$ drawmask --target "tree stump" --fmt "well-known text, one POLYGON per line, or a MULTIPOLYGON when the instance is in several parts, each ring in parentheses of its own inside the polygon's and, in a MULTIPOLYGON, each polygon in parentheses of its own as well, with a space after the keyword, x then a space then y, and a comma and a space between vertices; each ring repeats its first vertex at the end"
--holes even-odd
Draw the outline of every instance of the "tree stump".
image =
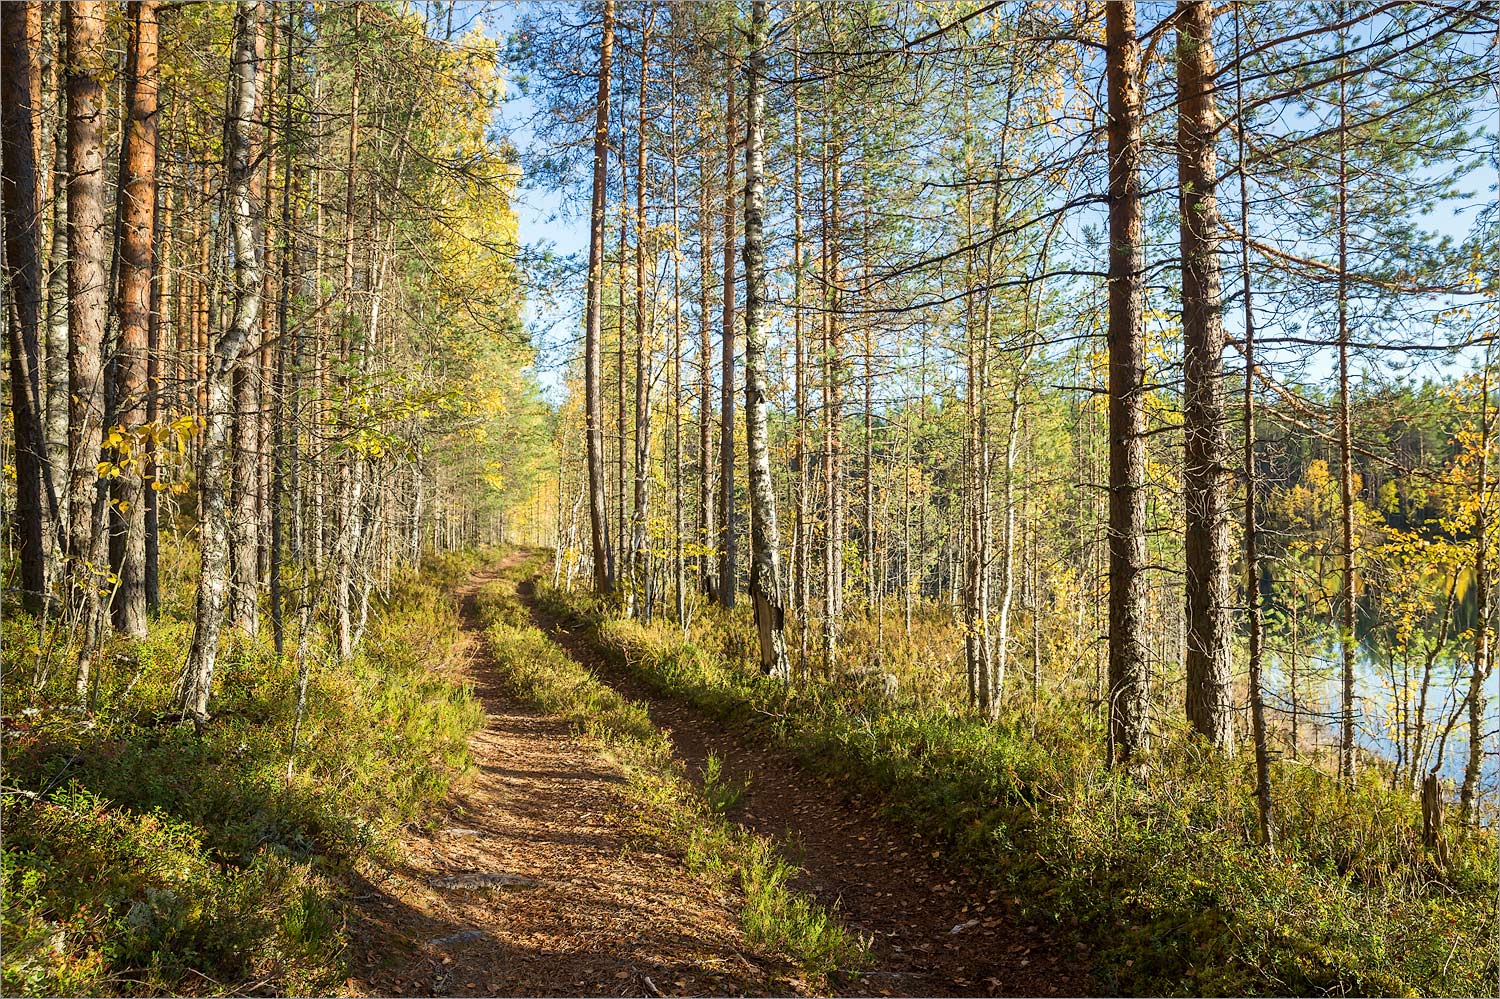
POLYGON ((1446 842, 1443 833, 1443 802, 1439 779, 1436 774, 1427 774, 1423 780, 1421 798, 1423 826, 1423 845, 1432 852, 1440 866, 1446 867, 1448 862, 1448 854, 1446 842))

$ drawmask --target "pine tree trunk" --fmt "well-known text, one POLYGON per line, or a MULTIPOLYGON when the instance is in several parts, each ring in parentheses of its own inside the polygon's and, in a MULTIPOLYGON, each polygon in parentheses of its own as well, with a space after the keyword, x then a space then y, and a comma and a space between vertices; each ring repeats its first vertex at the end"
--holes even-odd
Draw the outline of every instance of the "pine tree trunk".
POLYGON ((804 337, 803 286, 804 251, 802 174, 803 170, 803 142, 800 100, 800 41, 797 2, 793 0, 790 18, 793 26, 792 107, 792 168, 793 224, 792 255, 793 305, 795 438, 794 457, 796 472, 792 583, 792 602, 799 624, 799 673, 805 675, 809 640, 811 524, 809 514, 809 495, 811 487, 808 465, 810 455, 807 445, 808 419, 808 352, 804 337))
MULTIPOLYGON (((978 590, 976 608, 979 621, 978 641, 985 680, 980 693, 980 705, 992 720, 998 718, 1005 677, 1005 662, 996 660, 989 624, 989 613, 993 588, 991 574, 994 540, 992 500, 993 474, 990 435, 991 354, 994 338, 995 240, 990 240, 986 247, 982 274, 983 286, 978 342, 977 422, 974 427, 975 472, 977 483, 977 503, 973 519, 974 541, 976 547, 974 571, 978 590)), ((990 208, 989 232, 999 232, 1002 196, 1000 168, 997 164, 990 208)), ((1017 393, 1012 404, 1018 404, 1022 369, 1013 385, 1017 393)), ((1013 427, 1007 439, 1008 446, 1015 442, 1013 427)), ((1018 405, 1013 405, 1012 416, 1019 417, 1018 405)), ((1005 623, 1008 630, 1008 612, 1005 623)))
POLYGON ((1231 557, 1225 475, 1228 464, 1222 353, 1225 342, 1221 311, 1215 136, 1217 120, 1212 94, 1214 69, 1212 0, 1179 0, 1177 26, 1179 215, 1182 270, 1182 323, 1184 343, 1184 472, 1186 588, 1186 715, 1191 725, 1221 751, 1234 751, 1231 659, 1230 576, 1231 557))
MULTIPOLYGON (((347 140, 342 249, 341 308, 338 364, 335 377, 338 397, 346 410, 341 415, 348 429, 353 382, 351 375, 358 363, 355 339, 358 318, 354 302, 356 231, 356 183, 359 171, 361 108, 361 65, 356 63, 351 83, 349 121, 347 140)), ((363 494, 362 455, 347 449, 338 460, 334 554, 336 560, 333 587, 336 646, 340 659, 346 659, 353 654, 355 624, 354 593, 359 524, 362 513, 363 494)), ((361 30, 363 7, 355 5, 353 31, 357 37, 361 30)))
MULTIPOLYGON (((986 708, 989 685, 987 616, 982 612, 981 591, 985 581, 984 571, 985 560, 977 541, 980 535, 980 492, 984 475, 979 457, 982 439, 979 427, 980 400, 984 390, 980 376, 979 343, 975 305, 977 270, 974 254, 972 250, 966 255, 964 328, 965 332, 965 414, 962 462, 962 517, 961 532, 963 576, 963 609, 966 675, 970 707, 986 708)), ((966 242, 972 247, 974 238, 972 182, 965 194, 966 242)), ((966 177, 973 177, 966 168, 966 177)))
MULTIPOLYGON (((171 287, 168 276, 171 261, 172 227, 168 198, 160 198, 153 217, 153 274, 150 289, 150 302, 148 323, 146 422, 155 428, 161 419, 164 384, 162 373, 163 341, 171 332, 171 313, 164 303, 170 301, 171 287)), ((160 608, 159 554, 160 550, 160 452, 155 438, 146 447, 143 498, 144 509, 143 584, 147 612, 154 615, 160 608)))
POLYGON ((627 139, 625 84, 625 61, 622 57, 620 64, 620 180, 619 233, 617 267, 616 297, 616 478, 616 513, 617 563, 624 578, 624 603, 627 616, 634 614, 633 555, 630 549, 632 536, 627 527, 627 454, 629 435, 627 415, 626 360, 626 305, 628 230, 629 214, 626 208, 629 188, 628 163, 625 147, 627 139))
POLYGON ((1347 189, 1348 183, 1345 84, 1341 78, 1339 90, 1338 162, 1336 223, 1338 244, 1337 275, 1338 363, 1338 429, 1341 551, 1340 564, 1341 582, 1340 623, 1341 691, 1340 720, 1339 775, 1345 783, 1352 785, 1355 778, 1355 664, 1357 645, 1355 630, 1356 598, 1354 584, 1354 565, 1352 435, 1349 383, 1349 327, 1348 322, 1347 189))
POLYGON ((43 611, 47 589, 46 552, 44 537, 43 484, 47 474, 42 411, 39 328, 41 306, 40 217, 34 128, 39 97, 34 70, 40 47, 40 5, 31 2, 5 4, 0 10, 0 91, 3 96, 3 179, 3 201, 6 267, 11 303, 7 316, 11 412, 16 444, 14 456, 16 483, 15 523, 21 574, 21 605, 32 614, 43 611))
POLYGON ((207 402, 199 483, 202 520, 200 527, 200 577, 197 586, 194 635, 179 695, 179 711, 199 725, 206 721, 229 584, 228 528, 224 485, 234 403, 231 378, 235 367, 249 348, 252 334, 258 323, 263 279, 256 221, 261 207, 252 200, 252 130, 258 87, 257 34, 258 4, 252 0, 240 0, 236 8, 226 140, 227 200, 234 254, 232 321, 216 341, 207 374, 207 402))
POLYGON ((645 268, 648 110, 647 99, 651 22, 654 18, 654 9, 647 23, 642 26, 640 63, 637 93, 638 111, 636 146, 636 179, 634 283, 635 299, 635 441, 631 551, 632 559, 631 587, 641 618, 649 620, 651 612, 651 594, 647 540, 651 427, 650 388, 650 347, 648 340, 645 268))
POLYGON ((719 572, 718 591, 721 606, 729 610, 735 603, 736 540, 735 536, 734 467, 735 273, 735 151, 737 134, 734 61, 731 56, 727 73, 725 132, 725 182, 721 367, 719 572))
POLYGON ((614 584, 613 556, 609 538, 605 494, 602 422, 601 349, 604 219, 607 178, 609 91, 613 42, 614 0, 604 0, 603 29, 600 47, 593 157, 593 176, 585 333, 585 400, 591 537, 595 590, 601 594, 611 592, 614 584))
MULTIPOLYGON (((296 437, 298 429, 295 404, 289 407, 288 400, 296 396, 291 384, 295 350, 289 322, 291 291, 296 269, 298 213, 300 188, 293 160, 294 146, 289 137, 297 74, 294 62, 294 39, 299 28, 300 12, 294 8, 288 12, 285 28, 286 44, 283 67, 285 87, 282 109, 282 134, 285 145, 281 190, 280 277, 277 302, 277 330, 272 407, 271 411, 270 478, 268 485, 269 525, 268 580, 273 645, 279 655, 285 649, 284 602, 281 580, 287 516, 284 511, 289 506, 295 536, 297 493, 294 486, 288 497, 287 478, 296 483, 296 437), (289 408, 294 418, 286 419, 289 408)), ((413 517, 420 517, 420 490, 413 503, 413 517)), ((419 476, 420 453, 413 459, 419 476)), ((291 552, 294 562, 299 551, 294 545, 291 552)))
POLYGON ((824 489, 825 495, 823 665, 825 676, 832 676, 838 662, 843 606, 843 557, 844 525, 842 423, 843 342, 838 285, 841 279, 840 260, 843 134, 830 97, 825 98, 824 181, 822 280, 824 291, 823 365, 824 371, 824 489))
MULTIPOLYGON (((675 109, 671 121, 670 143, 671 168, 673 295, 673 386, 672 412, 673 416, 673 530, 674 608, 676 621, 680 624, 686 623, 686 605, 684 547, 684 525, 682 412, 684 388, 682 368, 681 245, 678 136, 675 110, 678 98, 676 72, 674 66, 670 78, 669 105, 675 109)), ((557 503, 561 506, 564 495, 560 486, 557 503)))
POLYGON ((1128 766, 1145 741, 1145 701, 1147 588, 1145 531, 1146 525, 1145 369, 1143 323, 1143 247, 1140 167, 1142 158, 1140 52, 1134 0, 1121 0, 1105 5, 1109 122, 1108 129, 1109 231, 1108 388, 1109 408, 1109 610, 1108 681, 1111 763, 1128 766))
POLYGON ((712 451, 713 433, 711 291, 713 229, 707 151, 699 156, 700 201, 699 210, 700 253, 699 258, 700 293, 699 312, 699 372, 698 469, 699 473, 698 536, 700 551, 698 563, 701 592, 709 603, 717 603, 716 573, 711 556, 714 547, 715 523, 712 451))
POLYGON ((131 43, 127 73, 127 121, 121 164, 119 282, 119 343, 115 361, 118 428, 124 443, 110 457, 120 472, 111 482, 111 518, 119 539, 114 570, 119 579, 112 606, 115 627, 127 636, 144 637, 147 629, 144 451, 146 441, 139 438, 145 421, 149 348, 156 198, 157 126, 157 2, 145 0, 131 6, 131 43))
MULTIPOLYGON (((873 322, 866 320, 863 325, 862 373, 863 377, 861 470, 862 488, 861 560, 865 579, 865 613, 867 620, 877 614, 876 598, 877 580, 875 530, 873 446, 873 358, 875 331, 873 322)), ((869 231, 866 227, 861 268, 866 277, 870 272, 871 256, 868 244, 869 231)), ((862 193, 864 200, 869 204, 871 196, 867 187, 862 193)))
POLYGON ((101 127, 104 116, 101 76, 107 64, 103 5, 95 0, 79 0, 65 10, 68 41, 67 83, 68 101, 68 239, 70 250, 68 272, 69 342, 69 451, 70 455, 68 553, 73 602, 83 624, 84 638, 78 661, 77 691, 81 701, 90 700, 92 658, 105 624, 101 590, 107 574, 106 494, 98 472, 104 424, 103 343, 108 298, 103 187, 104 163, 101 127))

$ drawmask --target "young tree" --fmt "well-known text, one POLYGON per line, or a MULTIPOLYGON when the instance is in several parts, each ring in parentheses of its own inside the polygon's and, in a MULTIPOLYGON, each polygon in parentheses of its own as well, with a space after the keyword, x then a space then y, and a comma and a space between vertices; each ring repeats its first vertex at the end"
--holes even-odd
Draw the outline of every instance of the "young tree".
POLYGON ((1490 459, 1494 417, 1490 402, 1492 361, 1492 350, 1487 348, 1483 363, 1480 392, 1476 495, 1474 505, 1474 555, 1473 570, 1476 599, 1473 662, 1470 672, 1467 699, 1468 741, 1464 772, 1460 788, 1460 809, 1462 821, 1471 826, 1478 824, 1478 799, 1484 762, 1486 685, 1491 672, 1492 639, 1489 549, 1491 544, 1490 525, 1494 507, 1494 497, 1490 459))
MULTIPOLYGON (((1338 83, 1336 210, 1337 261, 1338 437, 1341 553, 1340 639, 1341 679, 1339 774, 1342 780, 1352 785, 1355 778, 1355 662, 1357 657, 1354 528, 1354 473, 1352 459, 1352 418, 1350 397, 1350 360, 1351 334, 1349 320, 1350 291, 1348 242, 1349 220, 1348 106, 1346 82, 1341 78, 1338 83)), ((1342 30, 1338 39, 1340 50, 1346 45, 1342 30)))
MULTIPOLYGON (((1264 626, 1262 605, 1256 455, 1256 330, 1252 296, 1249 238, 1249 201, 1244 129, 1237 129, 1240 212, 1240 258, 1245 371, 1243 382, 1243 469, 1245 496, 1244 511, 1245 581, 1251 718, 1255 771, 1255 791, 1261 843, 1271 848, 1275 838, 1271 796, 1268 741, 1263 690, 1264 626)), ((1240 10, 1235 11, 1235 66, 1237 123, 1244 123, 1240 34, 1242 26, 1240 10)), ((1293 703, 1295 711, 1295 690, 1293 686, 1293 703)), ((1295 713, 1293 736, 1295 748, 1295 713)))
POLYGON ((651 421, 651 347, 649 343, 646 264, 647 234, 648 92, 650 61, 651 31, 655 18, 654 7, 644 12, 641 26, 637 104, 635 220, 636 232, 634 264, 635 320, 635 436, 633 498, 630 546, 631 561, 630 600, 642 618, 650 619, 652 601, 647 532, 649 509, 651 421))

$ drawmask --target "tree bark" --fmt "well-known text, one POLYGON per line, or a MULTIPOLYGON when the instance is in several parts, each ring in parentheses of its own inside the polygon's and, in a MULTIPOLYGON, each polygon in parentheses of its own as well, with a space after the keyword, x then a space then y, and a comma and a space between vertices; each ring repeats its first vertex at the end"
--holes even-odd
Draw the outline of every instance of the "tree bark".
MULTIPOLYGON (((677 69, 673 67, 669 81, 669 102, 673 110, 670 136, 672 223, 673 304, 672 335, 673 399, 672 403, 673 425, 673 501, 674 603, 675 618, 679 625, 686 623, 686 607, 684 541, 683 455, 682 416, 684 386, 682 369, 681 230, 680 224, 679 157, 677 122, 677 69)), ((563 494, 560 486, 557 503, 561 506, 563 494)))
POLYGON ((838 661, 843 605, 843 557, 844 521, 842 433, 843 347, 838 284, 841 279, 841 177, 843 133, 829 88, 825 90, 824 182, 823 186, 822 281, 824 292, 823 365, 824 385, 824 422, 823 463, 825 500, 824 571, 823 668, 826 676, 832 676, 838 661))
POLYGON ((39 330, 41 303, 40 215, 34 128, 39 97, 35 72, 40 40, 40 6, 34 2, 5 4, 0 10, 0 94, 3 98, 3 178, 3 200, 6 266, 11 302, 7 318, 11 410, 16 444, 14 458, 16 481, 15 527, 18 539, 21 603, 26 610, 36 615, 45 608, 47 587, 46 546, 44 535, 43 489, 48 474, 43 430, 39 330))
POLYGON ((745 412, 751 510, 751 561, 750 590, 759 640, 762 673, 785 680, 791 675, 784 634, 784 604, 775 491, 769 463, 765 309, 765 255, 763 237, 764 189, 764 91, 769 24, 768 0, 753 0, 749 58, 747 64, 745 168, 745 232, 744 236, 746 360, 745 412))
MULTIPOLYGON (((355 643, 354 591, 356 562, 362 513, 363 492, 362 455, 348 449, 338 461, 334 596, 334 608, 336 643, 339 657, 345 659, 352 655, 355 643)), ((344 406, 349 408, 353 385, 352 373, 357 364, 355 339, 358 322, 354 301, 356 230, 356 182, 359 170, 361 83, 360 63, 356 63, 351 82, 349 128, 347 133, 342 276, 341 283, 342 313, 340 321, 339 360, 335 381, 344 406)), ((361 31, 363 7, 354 5, 353 31, 357 39, 361 31)))
POLYGON ((145 421, 150 332, 156 201, 158 3, 154 0, 131 4, 131 41, 127 72, 127 119, 121 164, 119 276, 118 296, 119 342, 114 364, 117 406, 115 429, 124 440, 111 457, 120 470, 111 482, 111 520, 118 539, 112 546, 113 568, 119 580, 112 606, 115 627, 124 634, 143 638, 147 630, 145 489, 144 464, 148 442, 142 435, 145 421))
POLYGON ((713 226, 712 221, 708 161, 707 151, 699 153, 700 198, 699 213, 700 252, 699 257, 700 294, 699 311, 699 411, 698 432, 699 499, 698 506, 699 575, 701 591, 709 603, 717 602, 715 567, 710 556, 714 546, 715 523, 712 452, 713 426, 711 292, 713 226))
POLYGON ((1480 431, 1474 532, 1475 536, 1474 581, 1476 596, 1476 619, 1474 657, 1467 700, 1468 716, 1468 750, 1464 774, 1460 789, 1460 813, 1465 825, 1478 825, 1477 805, 1484 753, 1485 690, 1491 670, 1490 576, 1488 555, 1490 510, 1491 506, 1489 456, 1492 429, 1489 404, 1491 359, 1487 350, 1481 382, 1480 431))
POLYGON ((731 54, 727 74, 725 133, 725 180, 721 370, 719 568, 718 594, 722 608, 731 609, 735 602, 736 550, 734 524, 734 434, 735 274, 735 207, 734 174, 737 132, 735 90, 735 61, 731 54))
POLYGON ((623 596, 627 615, 633 614, 635 593, 632 583, 633 556, 630 550, 631 536, 627 524, 627 453, 629 434, 627 414, 626 363, 627 352, 625 323, 626 319, 627 255, 629 214, 626 209, 629 188, 625 85, 625 61, 622 57, 620 61, 620 151, 618 156, 620 172, 620 198, 616 296, 616 477, 616 559, 625 584, 623 596))
POLYGON ((58 4, 43 12, 53 26, 54 53, 48 70, 57 109, 53 114, 50 213, 51 237, 47 255, 46 294, 46 350, 45 373, 46 413, 44 429, 46 464, 50 474, 45 484, 47 509, 51 522, 47 543, 49 551, 47 590, 52 593, 63 571, 63 553, 68 548, 70 468, 69 455, 69 423, 70 419, 68 317, 68 117, 64 109, 62 74, 58 66, 64 62, 64 5, 58 4))
POLYGON ((593 154, 593 182, 585 328, 585 405, 591 537, 595 590, 602 594, 610 592, 614 585, 614 568, 606 510, 602 424, 601 355, 602 294, 605 202, 607 186, 609 95, 614 29, 614 1, 604 1, 593 154))
MULTIPOLYGON (((993 702, 992 647, 989 628, 990 494, 991 459, 988 430, 990 295, 986 290, 977 310, 978 284, 990 285, 988 264, 992 258, 986 253, 986 268, 981 272, 974 250, 966 256, 965 337, 965 410, 963 530, 963 605, 966 673, 970 704, 989 716, 993 702)), ((978 237, 974 225, 974 178, 972 157, 965 157, 965 239, 972 247, 978 237)))
POLYGON ((651 613, 651 594, 647 536, 651 426, 650 370, 651 352, 648 336, 645 267, 646 263, 646 202, 648 141, 647 98, 652 11, 642 29, 637 99, 638 111, 636 146, 636 182, 634 278, 635 306, 635 440, 631 552, 632 564, 631 590, 640 616, 649 620, 651 613))
POLYGON ((232 387, 233 370, 247 350, 258 321, 263 280, 257 224, 259 206, 252 201, 252 130, 258 84, 257 33, 258 4, 253 0, 240 0, 236 7, 226 138, 227 202, 234 253, 232 322, 217 339, 207 371, 207 402, 199 483, 202 518, 200 529, 200 576, 197 589, 194 633, 177 705, 183 716, 201 725, 208 719, 208 704, 223 622, 229 579, 228 530, 224 482, 234 403, 232 387))
POLYGON ((1226 343, 1221 311, 1215 136, 1217 120, 1212 94, 1214 69, 1212 0, 1179 0, 1177 10, 1178 156, 1182 318, 1184 349, 1184 472, 1186 588, 1186 715, 1192 727, 1221 751, 1232 752, 1234 745, 1231 681, 1230 544, 1225 474, 1228 463, 1222 354, 1226 343))
POLYGON ((793 234, 792 238, 795 438, 796 485, 794 523, 792 603, 799 623, 799 673, 805 675, 809 638, 811 525, 809 511, 810 478, 808 464, 810 455, 807 445, 808 419, 808 352, 804 337, 803 288, 804 249, 803 204, 803 138, 800 99, 800 40, 797 1, 793 0, 790 18, 792 25, 792 162, 793 234))
MULTIPOLYGON (((1255 395, 1255 323, 1249 262, 1249 199, 1244 130, 1243 93, 1240 65, 1240 12, 1236 10, 1235 32, 1237 127, 1240 207, 1240 247, 1245 369, 1243 393, 1244 444, 1243 471, 1245 482, 1244 535, 1246 569, 1246 613, 1248 629, 1249 678, 1255 767, 1255 790, 1261 845, 1273 847, 1275 835, 1271 796, 1268 742, 1263 689, 1263 628, 1257 502, 1255 395)), ((1291 664, 1293 747, 1294 759, 1296 726, 1295 657, 1291 664)))
MULTIPOLYGON (((234 411, 231 445, 232 510, 229 520, 231 582, 228 611, 228 625, 238 631, 252 636, 258 631, 260 519, 259 514, 261 435, 261 360, 262 322, 254 324, 232 376, 234 411)), ((262 170, 254 169, 249 180, 249 196, 252 203, 261 207, 263 220, 267 196, 262 170)), ((260 127, 247 126, 251 163, 260 163, 260 127)), ((262 268, 262 301, 265 297, 266 257, 264 221, 257 226, 262 268)), ((255 57, 257 67, 265 60, 264 31, 258 26, 255 32, 255 57)), ((259 122, 264 117, 259 85, 251 122, 259 122)))
POLYGON ((1143 247, 1140 167, 1142 158, 1140 52, 1134 0, 1118 0, 1105 6, 1108 105, 1109 271, 1108 283, 1109 515, 1109 590, 1108 681, 1111 763, 1129 766, 1145 741, 1146 604, 1147 596, 1145 529, 1146 525, 1145 370, 1143 324, 1143 247))
MULTIPOLYGON (((171 217, 166 200, 161 200, 155 208, 153 220, 153 271, 150 289, 148 324, 146 415, 146 423, 155 427, 162 416, 163 387, 162 366, 164 329, 170 336, 170 311, 162 305, 171 298, 171 286, 166 283, 171 259, 171 217)), ((147 612, 154 614, 160 610, 159 556, 160 552, 160 449, 154 438, 146 448, 142 499, 144 507, 143 586, 147 612)))
MULTIPOLYGON (((268 487, 269 521, 268 582, 273 645, 279 655, 285 648, 284 603, 281 580, 286 530, 285 500, 289 498, 295 535, 297 490, 286 489, 289 475, 295 484, 297 423, 295 404, 288 406, 295 354, 289 321, 291 290, 296 271, 298 213, 300 188, 293 158, 295 147, 289 135, 298 74, 294 61, 296 36, 300 31, 300 9, 290 9, 285 24, 286 50, 284 57, 285 88, 282 109, 282 134, 285 145, 281 191, 280 276, 277 303, 277 319, 270 451, 271 466, 268 487), (285 418, 289 408, 294 417, 289 421, 285 418)), ((420 518, 420 450, 414 458, 417 487, 413 505, 414 522, 420 518)), ((295 561, 301 550, 294 543, 291 554, 295 561)), ((412 552, 413 565, 419 560, 420 550, 412 552)))
POLYGON ((92 658, 104 625, 100 586, 107 577, 107 538, 103 484, 98 472, 104 428, 103 344, 108 299, 103 188, 104 163, 101 128, 104 115, 102 77, 107 61, 102 4, 94 0, 80 0, 66 7, 68 123, 68 205, 69 413, 68 566, 73 604, 81 616, 84 638, 78 661, 77 691, 81 701, 89 700, 92 658))
POLYGON ((1355 778, 1355 660, 1357 651, 1354 570, 1352 431, 1349 384, 1350 340, 1348 318, 1347 188, 1348 182, 1345 82, 1341 79, 1339 85, 1338 164, 1336 217, 1337 237, 1338 405, 1338 428, 1341 553, 1340 649, 1341 677, 1339 776, 1344 783, 1352 785, 1355 778))

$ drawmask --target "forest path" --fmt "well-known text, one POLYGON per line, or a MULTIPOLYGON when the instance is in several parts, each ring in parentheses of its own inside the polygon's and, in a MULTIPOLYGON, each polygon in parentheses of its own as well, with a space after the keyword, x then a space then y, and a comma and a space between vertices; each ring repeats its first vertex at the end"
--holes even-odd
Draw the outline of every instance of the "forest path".
POLYGON ((520 551, 475 575, 459 590, 468 660, 465 673, 487 711, 487 723, 469 741, 476 771, 449 800, 447 818, 432 835, 412 831, 398 846, 402 859, 354 885, 359 909, 351 927, 351 989, 363 995, 530 995, 563 996, 786 994, 789 985, 760 963, 743 939, 735 905, 648 842, 635 837, 619 766, 571 732, 567 723, 520 706, 497 670, 481 634, 475 603, 477 591, 528 555, 520 551))
POLYGON ((940 851, 879 813, 875 804, 812 774, 790 754, 771 747, 767 736, 752 725, 726 726, 692 706, 661 695, 597 652, 582 635, 572 633, 536 605, 532 581, 519 588, 536 624, 569 653, 622 694, 647 706, 654 724, 667 731, 676 751, 697 778, 710 752, 719 757, 726 777, 746 783, 746 793, 728 817, 781 842, 806 873, 795 884, 835 912, 848 928, 872 940, 873 964, 859 975, 834 983, 842 995, 952 996, 963 995, 1090 995, 1088 947, 1023 919, 1009 900, 940 864, 940 851))

